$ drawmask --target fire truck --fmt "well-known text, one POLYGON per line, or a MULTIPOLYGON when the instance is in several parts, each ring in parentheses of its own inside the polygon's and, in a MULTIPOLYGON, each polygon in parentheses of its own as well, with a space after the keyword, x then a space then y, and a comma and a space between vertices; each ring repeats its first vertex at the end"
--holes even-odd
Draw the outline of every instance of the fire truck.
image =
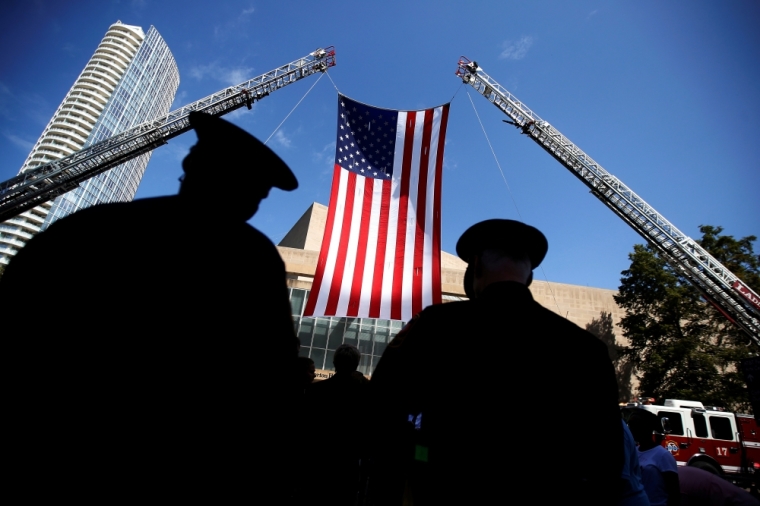
POLYGON ((630 403, 622 409, 624 420, 628 419, 633 410, 644 409, 655 414, 662 421, 664 436, 662 444, 675 458, 679 466, 693 466, 723 477, 743 487, 757 486, 757 477, 760 470, 760 430, 753 415, 733 413, 714 407, 705 407, 701 402, 672 399, 668 399, 661 405, 650 405, 638 403, 630 403))

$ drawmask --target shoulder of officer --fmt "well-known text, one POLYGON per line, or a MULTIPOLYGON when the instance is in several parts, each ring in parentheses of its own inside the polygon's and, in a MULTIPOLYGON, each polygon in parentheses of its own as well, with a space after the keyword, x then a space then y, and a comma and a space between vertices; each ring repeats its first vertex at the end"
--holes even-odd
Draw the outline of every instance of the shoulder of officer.
POLYGON ((433 338, 441 332, 441 327, 446 327, 453 322, 458 322, 467 317, 473 309, 471 301, 459 301, 448 303, 431 305, 413 316, 413 317, 393 339, 389 345, 390 349, 400 349, 409 344, 415 342, 429 338, 433 338))

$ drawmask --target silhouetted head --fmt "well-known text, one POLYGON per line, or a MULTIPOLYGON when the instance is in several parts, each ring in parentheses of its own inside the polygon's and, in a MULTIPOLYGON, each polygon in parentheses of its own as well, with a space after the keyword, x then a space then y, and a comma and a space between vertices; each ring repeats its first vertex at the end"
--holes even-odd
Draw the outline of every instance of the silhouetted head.
POLYGON ((210 207, 209 212, 215 214, 227 214, 245 221, 255 214, 262 199, 266 198, 272 187, 290 191, 297 188, 298 182, 289 167, 270 149, 252 135, 229 122, 202 112, 191 112, 187 118, 198 136, 198 141, 183 161, 184 176, 179 195, 198 201, 198 205, 210 207))
POLYGON ((313 360, 307 357, 298 356, 297 361, 297 376, 299 385, 304 388, 315 380, 315 364, 313 360))
POLYGON ((499 219, 492 219, 480 222, 472 226, 463 233, 456 245, 457 255, 469 264, 464 279, 464 289, 469 298, 475 298, 488 284, 498 281, 516 281, 528 286, 532 281, 532 271, 540 265, 548 250, 548 243, 545 237, 538 229, 515 220, 499 219))
POLYGON ((647 450, 661 443, 663 436, 663 428, 660 420, 655 414, 643 409, 634 409, 628 420, 628 426, 635 440, 639 445, 641 450, 647 450))
POLYGON ((356 371, 359 364, 361 355, 358 349, 355 346, 344 344, 338 347, 334 353, 333 364, 337 373, 350 373, 356 371))

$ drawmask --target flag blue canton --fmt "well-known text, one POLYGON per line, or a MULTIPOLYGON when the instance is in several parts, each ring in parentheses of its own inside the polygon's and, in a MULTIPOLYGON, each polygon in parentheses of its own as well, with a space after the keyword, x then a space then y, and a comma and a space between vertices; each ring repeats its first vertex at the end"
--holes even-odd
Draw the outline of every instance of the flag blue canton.
POLYGON ((338 123, 335 163, 348 170, 362 176, 378 179, 390 179, 393 174, 393 162, 396 140, 396 131, 398 112, 380 109, 356 102, 341 95, 339 100, 338 123))

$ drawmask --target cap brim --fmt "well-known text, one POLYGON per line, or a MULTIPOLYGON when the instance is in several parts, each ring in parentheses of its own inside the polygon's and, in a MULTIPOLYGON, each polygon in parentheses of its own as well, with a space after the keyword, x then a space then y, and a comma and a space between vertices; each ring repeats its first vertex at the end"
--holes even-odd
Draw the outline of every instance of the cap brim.
POLYGON ((202 112, 192 111, 188 117, 190 124, 196 132, 198 137, 197 149, 206 150, 211 149, 218 150, 222 153, 234 153, 239 158, 241 154, 245 160, 251 162, 239 167, 247 171, 254 170, 265 171, 267 183, 272 187, 287 191, 292 191, 298 187, 298 181, 294 174, 288 166, 274 151, 248 132, 220 118, 202 112))

